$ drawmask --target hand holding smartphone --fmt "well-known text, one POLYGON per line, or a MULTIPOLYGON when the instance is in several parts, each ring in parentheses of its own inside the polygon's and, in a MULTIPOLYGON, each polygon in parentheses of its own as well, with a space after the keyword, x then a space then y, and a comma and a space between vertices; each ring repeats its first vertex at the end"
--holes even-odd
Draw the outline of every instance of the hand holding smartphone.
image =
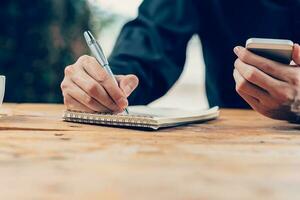
POLYGON ((285 64, 290 64, 292 60, 292 56, 294 43, 290 40, 273 39, 255 38, 251 38, 247 40, 246 45, 246 49, 260 56, 285 64))
POLYGON ((244 48, 240 47, 236 47, 234 51, 238 58, 235 63, 234 75, 237 91, 243 99, 244 98, 251 107, 255 110, 266 116, 276 119, 281 119, 300 122, 300 78, 299 74, 300 70, 300 46, 289 40, 268 39, 256 38, 249 38, 246 43, 246 49, 249 51, 244 51, 244 48), (250 52, 260 56, 253 56, 250 52), (277 61, 275 62, 270 62, 270 60, 277 61), (290 63, 293 59, 294 64, 290 63))

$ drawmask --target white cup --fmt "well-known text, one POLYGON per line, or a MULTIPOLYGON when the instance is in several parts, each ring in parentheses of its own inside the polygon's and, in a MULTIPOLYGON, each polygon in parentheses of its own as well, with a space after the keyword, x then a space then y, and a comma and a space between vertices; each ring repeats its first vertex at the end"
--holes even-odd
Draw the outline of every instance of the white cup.
POLYGON ((6 80, 5 76, 0 75, 0 106, 2 104, 4 96, 5 90, 5 80, 6 80))

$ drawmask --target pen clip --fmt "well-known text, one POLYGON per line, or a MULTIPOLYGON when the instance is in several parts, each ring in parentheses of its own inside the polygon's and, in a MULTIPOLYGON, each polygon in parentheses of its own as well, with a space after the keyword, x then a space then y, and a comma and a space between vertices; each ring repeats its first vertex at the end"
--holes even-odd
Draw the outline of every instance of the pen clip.
POLYGON ((109 65, 107 58, 106 58, 104 53, 101 47, 90 31, 85 31, 84 34, 85 39, 92 52, 97 59, 100 59, 98 60, 103 66, 105 65, 109 65))

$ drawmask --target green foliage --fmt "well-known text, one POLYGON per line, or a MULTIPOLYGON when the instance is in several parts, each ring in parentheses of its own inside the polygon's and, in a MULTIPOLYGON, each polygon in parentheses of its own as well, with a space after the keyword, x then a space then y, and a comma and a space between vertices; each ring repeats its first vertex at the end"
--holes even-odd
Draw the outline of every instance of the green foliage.
POLYGON ((110 16, 102 13, 100 9, 95 7, 95 5, 90 8, 85 0, 41 0, 37 1, 13 0, 2 0, 0 4, 0 74, 7 76, 7 82, 5 98, 5 102, 62 102, 62 97, 60 88, 60 84, 63 78, 63 74, 65 66, 74 63, 80 55, 89 53, 82 35, 83 31, 89 29, 99 31, 109 23, 111 22, 110 16), (97 22, 96 18, 100 18, 97 22), (96 12, 93 10, 100 10, 96 12))

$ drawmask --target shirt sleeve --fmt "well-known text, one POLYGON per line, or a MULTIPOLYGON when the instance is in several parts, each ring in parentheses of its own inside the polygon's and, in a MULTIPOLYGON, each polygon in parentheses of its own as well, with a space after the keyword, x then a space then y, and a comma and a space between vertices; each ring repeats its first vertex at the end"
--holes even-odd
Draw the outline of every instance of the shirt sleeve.
POLYGON ((194 33, 198 32, 198 24, 196 6, 193 0, 144 0, 139 9, 139 13, 137 18, 127 23, 123 28, 120 34, 110 57, 110 62, 112 69, 115 74, 134 74, 139 78, 140 82, 138 87, 129 98, 130 104, 137 105, 147 104, 156 99, 164 95, 176 81, 182 72, 186 57, 186 50, 187 44, 194 33))

